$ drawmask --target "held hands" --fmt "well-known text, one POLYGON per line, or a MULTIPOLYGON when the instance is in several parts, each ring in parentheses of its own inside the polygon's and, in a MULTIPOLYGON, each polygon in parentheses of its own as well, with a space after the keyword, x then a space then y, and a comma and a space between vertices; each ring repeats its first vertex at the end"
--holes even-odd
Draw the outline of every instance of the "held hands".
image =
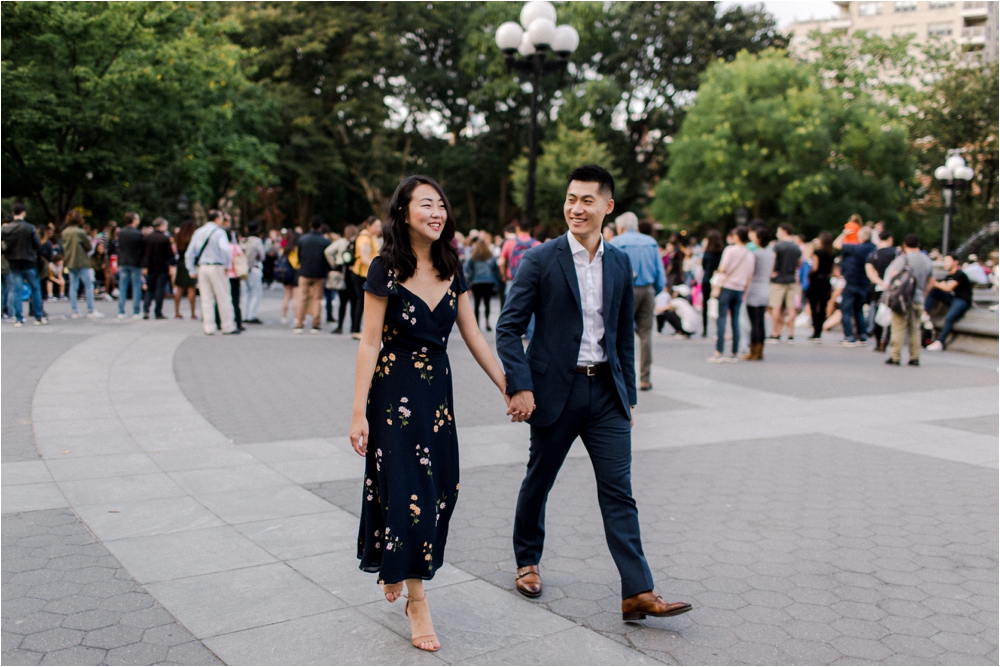
POLYGON ((507 396, 508 409, 506 414, 512 417, 511 421, 519 423, 527 420, 531 415, 535 407, 533 392, 523 390, 515 393, 511 396, 507 396))
POLYGON ((360 456, 365 456, 367 451, 368 438, 369 434, 369 426, 367 418, 363 415, 353 417, 350 429, 350 441, 353 448, 360 456))

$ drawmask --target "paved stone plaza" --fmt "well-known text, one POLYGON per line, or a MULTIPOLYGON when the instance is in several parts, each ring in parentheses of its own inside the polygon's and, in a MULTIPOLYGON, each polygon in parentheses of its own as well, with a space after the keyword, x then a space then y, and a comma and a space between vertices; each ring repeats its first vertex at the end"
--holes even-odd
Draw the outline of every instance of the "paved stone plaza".
POLYGON ((841 349, 832 335, 821 344, 768 345, 765 364, 706 365, 710 343, 656 337, 652 392, 641 394, 634 435, 633 482, 650 566, 663 597, 691 601, 695 609, 682 617, 622 623, 617 573, 604 542, 592 468, 582 445, 575 446, 550 497, 542 598, 531 602, 514 592, 511 532, 514 505, 526 458, 528 427, 508 423, 501 400, 455 335, 452 357, 463 482, 443 567, 427 589, 442 650, 432 656, 411 647, 402 603, 387 604, 374 578, 357 570, 356 545, 362 462, 347 445, 356 343, 346 336, 296 335, 277 324, 279 300, 270 291, 262 312, 269 324, 237 337, 203 336, 198 323, 179 321, 68 320, 68 304, 52 304, 49 327, 2 328, 2 663, 19 664, 998 664, 998 360, 955 353, 924 354, 921 368, 888 367, 869 349, 841 349))

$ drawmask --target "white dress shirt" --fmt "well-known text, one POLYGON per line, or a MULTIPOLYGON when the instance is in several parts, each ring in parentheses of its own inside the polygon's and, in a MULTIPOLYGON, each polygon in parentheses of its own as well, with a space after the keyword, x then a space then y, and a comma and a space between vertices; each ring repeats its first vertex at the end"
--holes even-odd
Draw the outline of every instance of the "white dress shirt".
POLYGON ((205 247, 197 263, 199 265, 217 264, 223 266, 228 270, 232 264, 232 258, 227 233, 212 222, 207 222, 196 230, 192 237, 185 255, 185 261, 190 275, 195 275, 195 260, 199 252, 205 247))
POLYGON ((594 258, 590 261, 589 252, 570 232, 566 232, 577 276, 583 314, 583 333, 577 363, 582 366, 607 362, 607 355, 600 342, 604 338, 605 332, 603 317, 603 265, 604 241, 602 237, 594 258))

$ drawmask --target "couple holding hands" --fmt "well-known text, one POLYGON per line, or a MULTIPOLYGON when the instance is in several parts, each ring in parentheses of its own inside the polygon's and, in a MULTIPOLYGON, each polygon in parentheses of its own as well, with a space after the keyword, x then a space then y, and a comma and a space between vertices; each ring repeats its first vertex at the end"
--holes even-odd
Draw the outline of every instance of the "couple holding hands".
POLYGON ((455 324, 475 359, 501 392, 513 422, 530 422, 530 457, 517 502, 513 538, 517 567, 516 588, 525 597, 538 597, 543 590, 539 565, 543 551, 546 499, 573 441, 581 437, 593 463, 607 543, 621 577, 623 621, 687 613, 692 607, 684 602, 667 603, 657 595, 642 548, 637 508, 631 492, 631 409, 636 403, 634 352, 632 271, 627 255, 602 240, 603 221, 614 209, 614 180, 604 168, 587 164, 570 173, 563 211, 568 234, 525 252, 496 327, 496 345, 506 376, 481 332, 473 312, 459 257, 452 243, 456 229, 449 202, 437 182, 425 176, 409 176, 399 184, 390 202, 382 249, 370 268, 365 288, 364 328, 357 359, 350 441, 354 449, 366 459, 358 550, 361 570, 378 574, 387 600, 395 602, 405 589, 413 646, 429 652, 439 648, 423 586, 442 564, 449 523, 459 492, 459 462, 451 374, 447 353, 448 338, 455 324), (533 315, 537 324, 526 351, 521 340, 533 315))

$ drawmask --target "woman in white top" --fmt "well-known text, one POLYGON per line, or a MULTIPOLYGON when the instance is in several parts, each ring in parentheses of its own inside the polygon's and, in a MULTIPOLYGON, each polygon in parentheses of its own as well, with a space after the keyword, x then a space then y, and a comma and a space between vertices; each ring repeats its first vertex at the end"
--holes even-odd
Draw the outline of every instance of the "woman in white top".
POLYGON ((752 253, 745 247, 749 239, 747 227, 739 226, 728 235, 727 240, 731 245, 727 246, 723 252, 719 267, 716 271, 712 282, 717 285, 721 283, 721 291, 718 297, 719 303, 719 314, 717 322, 716 352, 707 361, 716 363, 725 362, 736 362, 740 337, 739 314, 744 292, 747 288, 753 276, 755 263, 752 253), (732 323, 732 351, 730 357, 723 357, 727 313, 731 315, 732 323))

